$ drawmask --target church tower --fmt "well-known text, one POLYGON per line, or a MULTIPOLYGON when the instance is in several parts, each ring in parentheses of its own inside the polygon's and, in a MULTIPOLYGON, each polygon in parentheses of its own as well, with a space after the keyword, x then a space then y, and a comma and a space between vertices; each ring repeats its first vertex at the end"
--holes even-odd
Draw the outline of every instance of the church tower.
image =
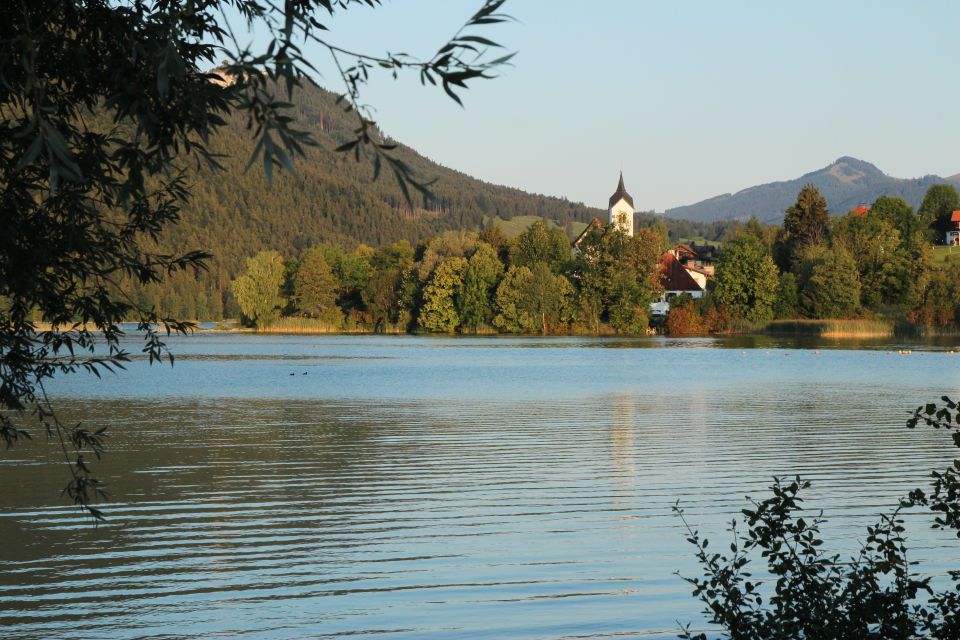
POLYGON ((623 176, 621 170, 619 183, 616 191, 609 199, 609 223, 615 225, 629 236, 633 236, 633 225, 634 203, 633 199, 626 191, 624 185, 623 176))

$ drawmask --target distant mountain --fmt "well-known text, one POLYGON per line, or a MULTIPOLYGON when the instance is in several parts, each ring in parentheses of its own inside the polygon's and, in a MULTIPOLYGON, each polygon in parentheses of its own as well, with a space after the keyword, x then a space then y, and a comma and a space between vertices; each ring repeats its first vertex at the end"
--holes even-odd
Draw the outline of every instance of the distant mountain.
POLYGON ((872 164, 855 158, 844 156, 824 168, 788 181, 774 182, 748 188, 733 194, 724 194, 693 204, 669 209, 664 213, 668 217, 704 222, 734 219, 746 219, 753 216, 766 223, 778 223, 782 221, 785 209, 795 202, 798 193, 805 184, 814 184, 825 197, 833 214, 844 214, 861 203, 871 203, 880 195, 900 196, 917 208, 931 185, 948 182, 960 185, 960 174, 945 178, 933 175, 912 179, 895 178, 885 174, 872 164))

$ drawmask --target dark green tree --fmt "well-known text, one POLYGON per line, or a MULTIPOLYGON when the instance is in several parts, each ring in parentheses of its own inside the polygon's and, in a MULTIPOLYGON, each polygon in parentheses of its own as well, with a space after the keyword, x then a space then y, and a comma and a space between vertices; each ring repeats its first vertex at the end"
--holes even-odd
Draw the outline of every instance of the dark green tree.
POLYGON ((293 278, 292 297, 291 302, 298 313, 312 317, 318 317, 335 306, 337 282, 333 275, 332 270, 320 251, 312 249, 304 253, 297 267, 293 278))
POLYGON ((868 215, 876 217, 889 223, 898 230, 902 241, 906 244, 914 244, 922 235, 921 221, 910 205, 903 198, 892 196, 880 196, 871 207, 868 215))
POLYGON ((784 233, 778 241, 782 246, 776 254, 781 255, 786 262, 779 265, 784 270, 788 270, 797 264, 798 257, 806 248, 826 242, 829 237, 829 212, 826 200, 814 185, 808 184, 801 189, 795 203, 786 210, 783 225, 784 233))
POLYGON ((414 250, 407 241, 401 241, 379 247, 370 259, 371 276, 362 291, 362 299, 365 307, 373 322, 376 331, 381 331, 388 325, 393 325, 403 329, 409 328, 411 324, 416 290, 418 282, 414 260, 414 250))
POLYGON ((938 244, 944 244, 946 231, 957 228, 949 222, 952 212, 960 209, 960 195, 952 184, 937 184, 929 188, 918 210, 920 226, 926 229, 928 239, 938 244))
POLYGON ((799 296, 796 277, 792 272, 786 272, 780 274, 778 289, 776 298, 773 305, 773 313, 774 317, 780 319, 797 317, 799 309, 799 296))
POLYGON ((841 244, 831 248, 820 246, 808 248, 802 259, 800 277, 800 297, 801 309, 808 318, 846 318, 859 311, 861 290, 856 261, 841 244))

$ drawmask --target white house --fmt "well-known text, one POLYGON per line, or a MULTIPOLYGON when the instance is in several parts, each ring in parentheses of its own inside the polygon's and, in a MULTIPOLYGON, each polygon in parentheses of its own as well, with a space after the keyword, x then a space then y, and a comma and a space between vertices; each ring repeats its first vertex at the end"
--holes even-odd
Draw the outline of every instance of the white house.
POLYGON ((960 245, 960 210, 954 212, 953 210, 950 221, 957 226, 957 229, 952 229, 947 231, 945 241, 947 245, 951 246, 960 245))

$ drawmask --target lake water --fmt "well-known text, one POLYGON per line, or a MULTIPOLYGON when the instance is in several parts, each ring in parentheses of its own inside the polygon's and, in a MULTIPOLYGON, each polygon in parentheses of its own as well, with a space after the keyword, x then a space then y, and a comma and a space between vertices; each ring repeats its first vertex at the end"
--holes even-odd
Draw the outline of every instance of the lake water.
MULTIPOLYGON (((0 456, 0 638, 323 638, 546 638, 675 637, 678 620, 705 629, 700 607, 676 572, 696 574, 692 550, 670 508, 679 499, 692 520, 720 548, 729 538, 723 525, 745 505, 744 495, 762 496, 772 476, 800 474, 814 481, 807 506, 828 512, 827 536, 834 549, 853 551, 864 527, 955 455, 946 435, 928 429, 908 430, 903 425, 913 406, 960 390, 960 357, 937 345, 910 345, 912 355, 896 354, 905 345, 802 343, 776 340, 519 338, 313 337, 202 334, 170 341, 178 357, 174 368, 136 361, 120 376, 64 378, 51 386, 63 418, 111 428, 110 453, 96 468, 109 485, 108 523, 96 527, 57 497, 67 473, 44 436, 0 456)), ((936 574, 960 566, 960 543, 910 518, 911 558, 936 574)))

